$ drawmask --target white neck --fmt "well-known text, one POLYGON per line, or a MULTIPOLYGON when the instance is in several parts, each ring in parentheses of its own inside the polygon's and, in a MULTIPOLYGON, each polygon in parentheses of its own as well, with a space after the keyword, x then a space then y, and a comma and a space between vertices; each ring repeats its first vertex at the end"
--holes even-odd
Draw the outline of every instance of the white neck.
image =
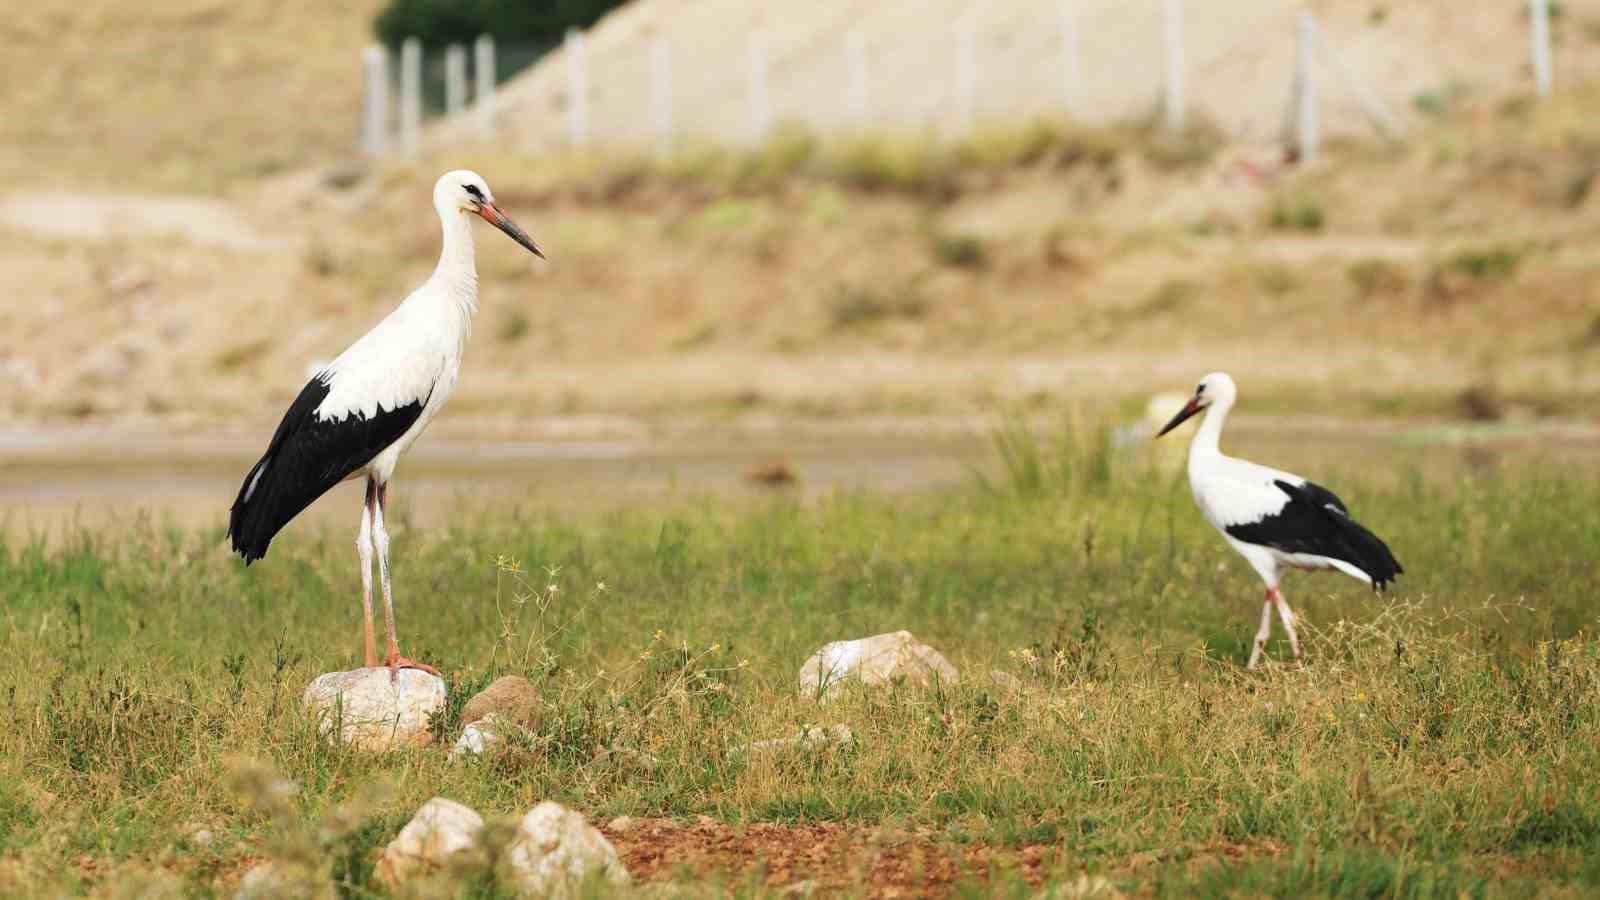
POLYGON ((439 261, 433 277, 454 281, 467 280, 476 283, 475 251, 470 222, 466 212, 454 207, 438 209, 442 230, 442 246, 439 261))
POLYGON ((1200 426, 1190 446, 1190 458, 1221 455, 1220 446, 1220 437, 1227 417, 1233 404, 1232 400, 1224 399, 1207 408, 1200 426))

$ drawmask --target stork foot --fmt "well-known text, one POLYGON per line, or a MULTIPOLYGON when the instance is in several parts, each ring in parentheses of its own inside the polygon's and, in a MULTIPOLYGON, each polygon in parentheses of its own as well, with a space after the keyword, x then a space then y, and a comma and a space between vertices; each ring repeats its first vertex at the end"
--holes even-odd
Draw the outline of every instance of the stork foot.
POLYGON ((384 661, 384 665, 390 669, 392 680, 396 678, 399 670, 407 668, 421 670, 438 677, 442 677, 440 671, 431 665, 412 660, 401 655, 397 652, 391 652, 384 661))

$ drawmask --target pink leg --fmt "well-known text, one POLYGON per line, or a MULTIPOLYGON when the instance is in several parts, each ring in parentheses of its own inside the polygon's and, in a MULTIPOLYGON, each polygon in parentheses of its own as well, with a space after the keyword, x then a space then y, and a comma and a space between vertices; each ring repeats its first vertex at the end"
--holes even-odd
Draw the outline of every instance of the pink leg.
POLYGON ((392 590, 388 557, 389 537, 384 524, 384 509, 386 505, 386 484, 379 484, 376 491, 376 502, 373 508, 373 535, 378 556, 381 584, 384 597, 386 630, 388 634, 387 649, 384 663, 391 671, 391 679, 396 678, 399 668, 416 668, 439 677, 440 672, 430 665, 412 660, 401 655, 398 643, 392 599, 392 590))
POLYGON ((1295 617, 1280 590, 1275 587, 1269 593, 1269 598, 1276 607, 1290 640, 1292 651, 1296 661, 1302 657, 1295 627, 1295 617))
POLYGON ((1266 643, 1270 639, 1273 602, 1273 591, 1269 590, 1264 606, 1261 620, 1247 668, 1254 669, 1258 665, 1266 643))

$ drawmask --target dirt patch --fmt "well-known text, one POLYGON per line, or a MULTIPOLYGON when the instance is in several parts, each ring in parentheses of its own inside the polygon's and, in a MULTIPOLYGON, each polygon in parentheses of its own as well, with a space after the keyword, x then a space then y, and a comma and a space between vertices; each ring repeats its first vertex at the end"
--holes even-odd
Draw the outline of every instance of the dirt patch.
POLYGON ((690 824, 661 819, 638 821, 624 831, 602 828, 617 848, 631 874, 640 882, 661 881, 677 878, 716 876, 735 882, 756 882, 771 889, 826 892, 863 889, 872 897, 945 897, 961 882, 983 882, 1000 873, 1013 872, 1037 888, 1060 860, 1058 848, 1033 844, 1019 848, 939 842, 929 833, 834 824, 790 825, 765 823, 733 825, 705 820, 690 824))

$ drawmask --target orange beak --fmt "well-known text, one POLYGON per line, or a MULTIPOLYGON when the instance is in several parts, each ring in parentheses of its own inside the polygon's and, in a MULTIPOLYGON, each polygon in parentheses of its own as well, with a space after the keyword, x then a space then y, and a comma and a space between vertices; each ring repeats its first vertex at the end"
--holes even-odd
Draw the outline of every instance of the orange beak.
POLYGON ((542 259, 547 259, 544 253, 533 240, 524 231, 493 203, 486 200, 478 202, 474 211, 487 222, 495 226, 531 252, 542 259))
POLYGON ((1185 406, 1160 430, 1156 436, 1158 438, 1168 433, 1200 411, 1202 407, 1198 396, 1191 398, 1185 406))

